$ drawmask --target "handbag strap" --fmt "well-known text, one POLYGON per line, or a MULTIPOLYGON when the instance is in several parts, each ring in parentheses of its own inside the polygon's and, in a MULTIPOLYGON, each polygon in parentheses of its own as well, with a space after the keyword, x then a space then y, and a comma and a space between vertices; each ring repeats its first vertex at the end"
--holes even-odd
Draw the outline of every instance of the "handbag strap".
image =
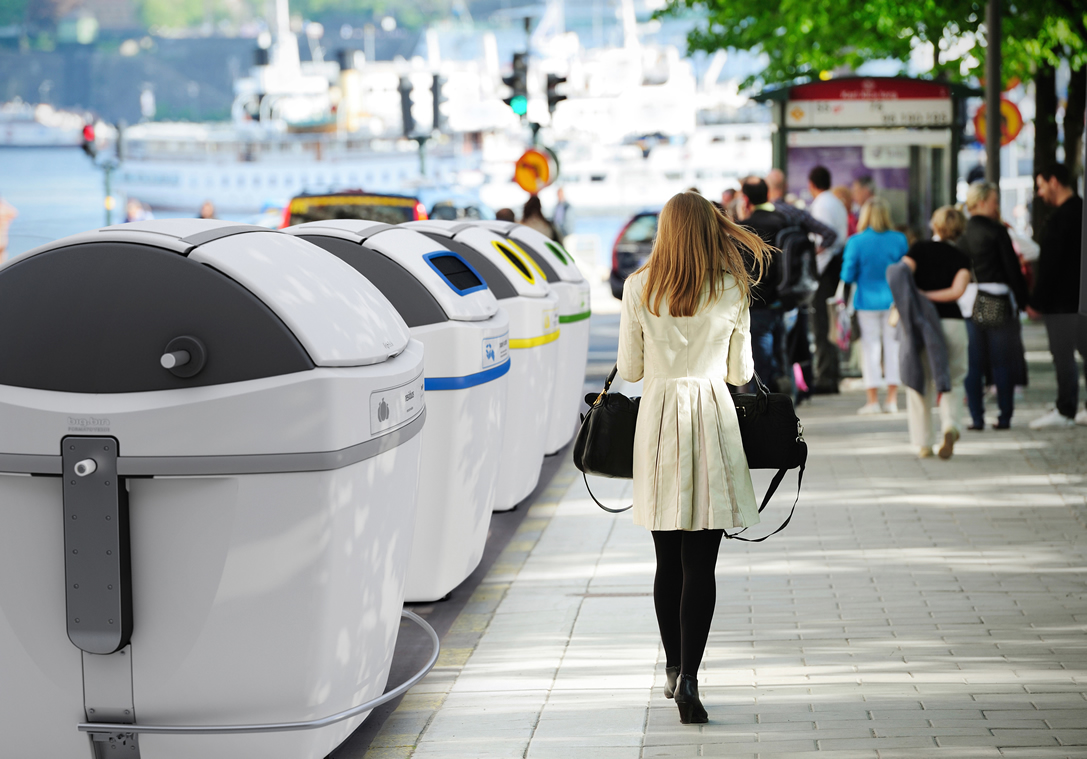
MULTIPOLYGON (((798 501, 805 469, 805 463, 799 467, 797 495, 789 515, 779 527, 772 532, 758 538, 744 538, 739 535, 749 528, 745 528, 738 533, 723 532, 726 538, 748 542, 761 542, 785 529, 793 517, 798 501)), ((775 475, 767 491, 759 511, 761 513, 780 484, 788 470, 780 469, 775 475)))
MULTIPOLYGON (((740 537, 740 534, 749 528, 746 527, 736 533, 731 534, 727 532, 724 533, 727 538, 749 542, 761 542, 769 537, 782 531, 790 522, 795 512, 801 490, 803 477, 806 468, 807 448, 805 447, 799 469, 798 475, 797 494, 789 514, 782 524, 774 531, 762 537, 753 539, 740 537)), ((784 479, 788 469, 782 468, 776 472, 770 484, 759 508, 759 513, 761 514, 784 479)))
MULTIPOLYGON (((617 362, 608 375, 605 381, 604 386, 596 401, 586 414, 586 416, 590 414, 595 410, 601 399, 609 390, 617 374, 618 367, 617 362)), ((583 471, 583 478, 588 492, 593 501, 603 510, 615 514, 622 513, 631 509, 633 504, 625 508, 619 509, 613 509, 606 506, 598 500, 592 492, 587 479, 587 475, 583 471)))
POLYGON ((633 507, 633 504, 621 509, 613 509, 606 506, 599 501, 592 492, 584 472, 583 473, 583 477, 587 489, 592 500, 603 510, 614 514, 622 513, 629 510, 633 507))

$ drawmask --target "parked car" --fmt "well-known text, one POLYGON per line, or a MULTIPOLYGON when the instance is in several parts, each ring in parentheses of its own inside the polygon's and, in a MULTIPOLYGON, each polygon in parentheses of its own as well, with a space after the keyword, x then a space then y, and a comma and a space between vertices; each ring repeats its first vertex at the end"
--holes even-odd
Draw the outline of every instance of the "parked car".
POLYGON ((651 253, 656 235, 659 210, 642 211, 633 216, 622 229, 617 237, 613 247, 610 283, 613 295, 618 299, 622 298, 624 281, 627 277, 643 265, 651 253))
POLYGON ((286 227, 308 222, 338 219, 354 219, 371 220, 391 224, 428 218, 425 207, 417 197, 385 193, 371 193, 358 190, 348 190, 334 193, 306 194, 293 197, 284 210, 282 227, 286 227))
POLYGON ((435 203, 431 206, 430 218, 435 219, 452 221, 457 220, 493 220, 495 216, 494 212, 487 206, 476 201, 456 199, 447 199, 435 203))

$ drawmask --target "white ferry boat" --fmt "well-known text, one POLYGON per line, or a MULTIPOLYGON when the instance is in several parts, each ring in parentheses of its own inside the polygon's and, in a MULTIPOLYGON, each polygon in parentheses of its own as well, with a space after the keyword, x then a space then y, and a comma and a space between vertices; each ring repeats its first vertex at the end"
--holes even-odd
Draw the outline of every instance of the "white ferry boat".
POLYGON ((81 115, 63 110, 58 110, 47 104, 32 105, 17 98, 0 106, 0 147, 79 147, 82 141, 82 131, 85 121, 81 115))

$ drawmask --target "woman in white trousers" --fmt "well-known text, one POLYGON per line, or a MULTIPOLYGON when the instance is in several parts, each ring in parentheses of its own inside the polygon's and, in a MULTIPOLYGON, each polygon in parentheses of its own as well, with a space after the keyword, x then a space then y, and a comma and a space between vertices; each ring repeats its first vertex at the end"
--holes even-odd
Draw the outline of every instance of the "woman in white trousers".
POLYGON ((862 373, 867 395, 867 402, 857 413, 864 414, 898 411, 897 387, 900 382, 896 330, 889 324, 889 315, 893 300, 886 276, 887 268, 900 260, 907 251, 908 245, 905 235, 894 230, 889 205, 885 199, 875 196, 864 203, 858 223, 859 233, 849 239, 844 250, 841 281, 856 284, 854 302, 861 331, 862 373), (887 386, 886 404, 882 408, 878 402, 878 389, 884 382, 887 386))

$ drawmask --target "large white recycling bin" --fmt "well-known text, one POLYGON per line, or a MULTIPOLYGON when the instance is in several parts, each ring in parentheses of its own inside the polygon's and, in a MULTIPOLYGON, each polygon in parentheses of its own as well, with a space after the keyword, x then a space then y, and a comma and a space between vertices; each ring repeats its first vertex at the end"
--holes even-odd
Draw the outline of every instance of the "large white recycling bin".
POLYGON ((0 604, 0 716, 6 756, 60 759, 124 756, 145 759, 322 759, 358 725, 365 713, 327 725, 328 720, 383 693, 399 626, 414 520, 424 409, 423 351, 391 304, 353 268, 311 243, 278 232, 200 220, 168 220, 106 228, 41 247, 0 267, 0 604), (191 734, 192 728, 269 726, 273 733, 191 734), (135 735, 94 726, 128 724, 135 735))
POLYGON ((539 268, 517 244, 483 227, 469 223, 430 220, 405 223, 401 225, 419 231, 465 258, 482 276, 501 305, 509 314, 511 364, 504 441, 500 458, 495 511, 509 511, 531 493, 538 481, 544 457, 557 367, 557 343, 560 333, 558 318, 558 298, 551 290, 539 268))
POLYGON ((563 448, 574 437, 583 400, 590 331, 590 285, 581 273, 570 254, 560 245, 531 227, 510 222, 494 221, 482 221, 478 223, 501 234, 517 243, 537 264, 544 273, 551 288, 559 298, 559 319, 561 331, 558 347, 558 364, 545 452, 551 455, 563 448))
POLYGON ((367 277, 391 302, 408 325, 412 336, 424 345, 428 419, 422 434, 423 475, 420 480, 416 526, 404 600, 419 602, 440 600, 469 576, 482 559, 494 506, 505 419, 509 368, 509 319, 480 275, 465 259, 416 231, 370 221, 336 220, 304 224, 284 230, 325 248, 367 277))

